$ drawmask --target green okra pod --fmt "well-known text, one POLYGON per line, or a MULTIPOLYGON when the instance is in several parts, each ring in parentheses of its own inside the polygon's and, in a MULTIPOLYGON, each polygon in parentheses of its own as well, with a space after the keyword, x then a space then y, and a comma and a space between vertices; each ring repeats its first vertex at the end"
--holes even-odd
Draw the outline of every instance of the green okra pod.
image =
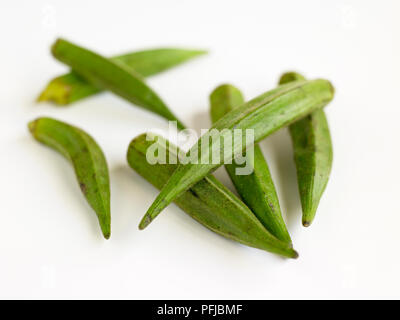
MULTIPOLYGON (((162 48, 157 49, 138 51, 110 58, 114 62, 123 64, 127 67, 134 70, 143 77, 153 76, 206 53, 206 51, 171 48, 162 48)), ((62 105, 64 106, 98 93, 103 90, 90 83, 73 71, 57 77, 51 80, 39 96, 38 101, 49 101, 53 102, 57 105, 62 105)))
POLYGON ((101 89, 107 89, 136 105, 155 113, 171 121, 177 121, 178 129, 183 129, 184 126, 169 109, 161 99, 141 78, 137 73, 123 64, 115 62, 99 55, 87 49, 80 47, 62 39, 58 39, 52 47, 52 53, 56 59, 68 65, 78 74, 94 86, 101 89))
MULTIPOLYGON (((328 182, 332 166, 333 152, 332 143, 328 124, 325 113, 323 109, 318 109, 308 115, 304 118, 290 125, 289 129, 292 141, 294 152, 294 158, 296 167, 298 184, 303 213, 302 218, 302 224, 306 227, 311 224, 315 216, 318 205, 328 182)), ((294 72, 288 72, 281 76, 279 83, 284 84, 293 81, 300 81, 306 79, 301 75, 294 72)))
POLYGON ((80 188, 86 199, 97 215, 102 232, 106 240, 111 236, 110 194, 109 172, 104 154, 93 138, 82 130, 76 127, 54 119, 48 118, 38 118, 27 125, 30 131, 35 139, 58 151, 72 163, 80 188))
MULTIPOLYGON (((278 239, 265 229, 246 205, 216 179, 211 175, 209 175, 194 185, 187 191, 175 199, 175 203, 183 210, 193 218, 211 230, 227 238, 235 240, 249 246, 275 253, 291 258, 297 258, 297 253, 290 245, 278 239)), ((176 146, 169 148, 170 143, 159 136, 156 136, 156 142, 146 140, 146 134, 142 134, 134 139, 130 144, 127 153, 127 160, 130 166, 144 178, 159 189, 168 181, 178 164, 150 164, 146 158, 146 154, 149 147, 154 143, 159 143, 158 148, 164 148, 168 159, 170 152, 179 151, 176 146)))
MULTIPOLYGON (((236 173, 237 168, 243 167, 243 164, 237 164, 234 160, 232 164, 225 164, 225 167, 236 189, 246 205, 250 208, 267 230, 279 239, 287 243, 291 243, 291 239, 282 216, 279 201, 266 159, 264 157, 259 145, 255 143, 255 146, 249 148, 246 152, 245 157, 252 157, 251 161, 252 169, 250 174, 240 175, 236 173)), ((231 85, 221 85, 214 90, 210 96, 210 110, 212 121, 216 122, 223 116, 244 103, 244 99, 241 92, 235 87, 231 85)))
POLYGON ((198 155, 197 163, 180 164, 166 184, 141 221, 139 228, 143 229, 169 204, 178 196, 215 169, 240 155, 244 150, 277 130, 294 122, 304 117, 311 112, 326 105, 333 98, 334 90, 329 81, 320 79, 309 81, 298 81, 286 84, 263 94, 233 110, 217 121, 207 133, 202 136, 188 152, 190 156, 194 154, 198 155), (224 137, 227 133, 233 135, 238 128, 241 133, 241 141, 235 142, 230 150, 223 150, 226 148, 220 148, 220 137, 224 137), (209 157, 216 152, 220 153, 219 161, 209 163, 209 157), (247 141, 246 137, 247 133, 245 129, 250 129, 254 134, 254 141, 247 141), (206 147, 202 148, 203 143, 206 147))

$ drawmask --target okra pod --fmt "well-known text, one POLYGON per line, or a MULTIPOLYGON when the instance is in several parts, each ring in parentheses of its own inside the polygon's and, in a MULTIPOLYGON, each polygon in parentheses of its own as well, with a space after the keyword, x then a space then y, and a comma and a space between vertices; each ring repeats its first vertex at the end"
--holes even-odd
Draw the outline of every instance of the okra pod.
MULTIPOLYGON (((196 220, 211 230, 227 238, 237 241, 246 245, 282 255, 291 258, 296 258, 298 255, 289 244, 279 240, 267 231, 245 204, 210 174, 208 176, 196 183, 188 190, 175 199, 175 203, 184 211, 196 220)), ((146 156, 147 149, 154 143, 159 143, 158 148, 164 148, 168 159, 170 152, 179 151, 176 146, 169 148, 170 143, 166 141, 160 136, 156 136, 157 142, 146 141, 146 134, 143 134, 133 139, 129 146, 127 154, 127 160, 130 166, 145 179, 159 189, 167 182, 177 166, 177 164, 151 164, 147 161, 146 156), (163 139, 164 143, 159 142, 163 139)))
MULTIPOLYGON (((143 77, 153 76, 206 53, 206 51, 200 50, 193 50, 170 48, 159 48, 161 49, 146 50, 134 52, 110 58, 113 62, 120 63, 133 70, 143 77)), ((51 80, 39 96, 38 101, 49 101, 53 102, 57 105, 64 106, 98 93, 103 90, 88 82, 72 70, 71 72, 57 77, 51 80)))
MULTIPOLYGON (((302 208, 302 223, 306 228, 311 224, 315 216, 320 200, 328 182, 332 166, 333 152, 332 143, 328 124, 324 110, 318 109, 311 113, 307 116, 289 126, 289 129, 292 141, 294 153, 294 158, 296 167, 298 184, 302 208)), ((289 72, 282 75, 279 83, 284 84, 293 81, 300 81, 306 79, 301 75, 294 72, 289 72)))
POLYGON ((70 66, 73 70, 90 83, 97 88, 107 89, 136 105, 153 112, 171 121, 177 121, 177 127, 183 130, 184 126, 169 109, 161 99, 141 78, 136 72, 122 64, 103 57, 87 49, 80 47, 62 39, 58 39, 52 47, 52 53, 56 59, 70 66))
POLYGON ((180 164, 177 168, 147 212, 140 223, 139 228, 143 229, 167 206, 178 196, 215 169, 240 155, 244 150, 277 130, 294 122, 304 117, 311 112, 326 105, 333 98, 334 90, 329 81, 320 79, 309 81, 298 81, 289 83, 267 92, 233 110, 224 116, 213 125, 211 129, 216 129, 220 132, 215 134, 215 130, 210 130, 200 138, 197 142, 188 152, 189 157, 193 154, 199 155, 197 163, 180 164), (234 129, 241 129, 241 143, 234 143, 230 151, 220 147, 219 137, 223 137, 227 131, 234 137, 234 129), (215 151, 221 154, 219 161, 209 163, 209 158, 215 151), (254 141, 246 141, 247 128, 254 132, 254 141), (201 148, 202 142, 208 147, 201 148))
MULTIPOLYGON (((268 231, 276 237, 284 242, 291 243, 291 239, 282 216, 279 201, 266 159, 264 157, 259 145, 255 143, 254 147, 250 147, 243 156, 253 158, 249 160, 252 166, 251 174, 241 175, 236 174, 236 169, 244 166, 241 164, 237 164, 234 159, 232 164, 225 164, 225 168, 236 189, 246 205, 248 206, 268 231)), ((226 114, 244 103, 244 99, 241 92, 235 87, 231 85, 221 85, 214 90, 210 96, 210 111, 213 124, 226 114)))
POLYGON ((81 190, 90 206, 96 212, 103 235, 107 240, 110 236, 111 232, 110 193, 109 173, 105 157, 101 149, 92 137, 82 130, 76 127, 54 119, 48 118, 38 118, 28 124, 29 129, 34 138, 40 142, 56 150, 69 160, 72 164, 81 190))

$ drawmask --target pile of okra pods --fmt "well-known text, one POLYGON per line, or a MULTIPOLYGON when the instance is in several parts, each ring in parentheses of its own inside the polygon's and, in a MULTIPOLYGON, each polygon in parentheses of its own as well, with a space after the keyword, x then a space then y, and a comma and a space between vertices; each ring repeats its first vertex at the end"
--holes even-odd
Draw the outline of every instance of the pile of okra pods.
MULTIPOLYGON (((323 108, 333 99, 334 89, 330 82, 324 79, 308 80, 298 73, 289 72, 282 75, 277 87, 245 102, 239 88, 226 84, 218 87, 210 94, 210 112, 213 125, 186 153, 162 137, 154 134, 154 141, 147 140, 145 133, 132 140, 127 151, 127 161, 130 167, 161 191, 140 222, 139 229, 143 229, 150 224, 165 207, 174 202, 185 212, 209 229, 225 237, 250 246, 291 258, 298 257, 283 219, 277 195, 267 163, 257 143, 279 129, 288 125, 292 142, 302 209, 302 222, 305 227, 312 223, 321 197, 327 184, 332 165, 332 145, 327 121, 323 108), (183 154, 196 154, 199 161, 195 163, 150 163, 146 158, 147 150, 157 143, 158 152, 164 152, 168 157, 183 154), (225 133, 232 133, 238 129, 244 132, 250 128, 255 136, 251 143, 235 143, 229 148, 219 147, 225 133), (240 199, 210 174, 221 165, 224 165, 239 195, 240 199), (251 154, 251 169, 249 174, 238 174, 238 170, 244 166, 237 159, 251 154), (219 162, 207 161, 213 150, 218 150, 222 155, 219 162), (200 148, 203 141, 211 141, 206 148, 200 148)), ((54 57, 70 67, 74 71, 51 80, 37 101, 50 101, 59 105, 68 105, 107 89, 132 103, 177 123, 178 129, 185 129, 184 125, 170 110, 160 97, 144 82, 143 78, 157 74, 206 53, 202 51, 167 48, 134 52, 119 56, 108 58, 59 38, 50 49, 54 57)), ((106 159, 100 147, 90 135, 81 129, 55 119, 41 117, 29 123, 29 129, 34 138, 60 152, 72 163, 81 191, 97 215, 103 235, 107 240, 111 233, 110 190, 109 174, 106 159)))

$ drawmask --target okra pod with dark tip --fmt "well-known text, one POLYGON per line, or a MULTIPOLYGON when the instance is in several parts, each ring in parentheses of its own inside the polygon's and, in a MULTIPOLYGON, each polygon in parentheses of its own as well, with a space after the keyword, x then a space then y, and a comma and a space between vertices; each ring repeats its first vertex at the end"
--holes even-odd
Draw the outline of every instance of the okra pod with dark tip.
POLYGON ((313 111, 324 106, 332 100, 334 92, 333 88, 329 81, 320 79, 309 81, 298 81, 280 86, 263 94, 233 110, 217 121, 207 133, 202 136, 188 152, 189 157, 193 154, 199 155, 196 163, 180 164, 174 173, 162 189, 160 193, 143 218, 139 226, 143 230, 161 211, 177 197, 218 167, 239 156, 246 149, 279 129, 288 125, 304 117, 313 111), (220 147, 220 138, 229 133, 233 136, 236 129, 241 130, 241 136, 238 143, 234 143, 230 151, 220 147), (219 161, 209 163, 209 158, 215 152, 220 152, 219 161), (254 133, 254 141, 248 141, 246 128, 254 133), (202 142, 208 147, 202 149, 202 142))
MULTIPOLYGON (((279 201, 267 162, 264 157, 259 145, 255 143, 255 146, 249 148, 243 156, 246 157, 251 157, 250 162, 252 166, 250 174, 240 175, 236 173, 237 168, 243 167, 243 164, 237 164, 234 160, 232 164, 225 164, 226 169, 236 189, 246 205, 250 208, 267 230, 276 237, 284 242, 291 243, 291 239, 282 216, 279 201)), ((231 85, 221 85, 214 90, 210 96, 210 109, 212 121, 216 122, 223 116, 244 103, 244 99, 240 91, 235 87, 231 85)))
POLYGON ((136 72, 122 64, 103 57, 87 49, 80 47, 62 39, 58 39, 52 47, 52 52, 55 58, 71 67, 75 72, 85 79, 95 87, 101 89, 107 89, 136 105, 153 112, 171 121, 177 121, 178 129, 183 129, 184 126, 169 109, 161 99, 141 78, 136 72))
POLYGON ((78 182, 79 186, 87 201, 92 208, 96 212, 103 235, 107 240, 111 235, 110 194, 109 172, 104 154, 93 138, 81 129, 57 120, 49 118, 38 118, 27 125, 30 131, 35 139, 58 151, 72 163, 78 182))
MULTIPOLYGON (((333 152, 332 143, 328 124, 324 110, 318 109, 311 113, 307 116, 289 126, 294 152, 294 157, 297 173, 297 177, 303 214, 302 217, 302 224, 306 227, 311 224, 315 216, 319 202, 328 182, 332 166, 333 152)), ((281 84, 288 83, 292 81, 301 81, 305 79, 302 75, 294 72, 284 73, 279 82, 281 84)))
MULTIPOLYGON (((110 58, 113 62, 120 63, 133 70, 143 77, 153 76, 206 53, 206 51, 198 50, 193 50, 170 48, 159 48, 161 49, 146 50, 134 52, 110 58)), ((51 80, 39 96, 38 101, 49 101, 53 102, 57 105, 65 106, 82 99, 100 92, 102 89, 98 88, 90 83, 73 71, 57 77, 51 80)))
MULTIPOLYGON (((282 255, 291 258, 296 258, 298 255, 289 244, 279 240, 267 231, 245 204, 211 175, 209 175, 193 186, 188 190, 175 199, 175 203, 183 210, 193 218, 211 230, 225 237, 242 243, 246 245, 282 255)), ((127 160, 130 166, 144 178, 159 189, 167 182, 177 166, 176 164, 150 164, 146 158, 147 149, 154 143, 159 143, 158 148, 164 148, 166 153, 167 158, 169 158, 169 154, 175 150, 179 152, 176 148, 169 148, 170 143, 159 136, 156 137, 157 142, 146 141, 146 134, 142 134, 136 138, 130 143, 127 154, 127 160), (165 143, 160 143, 163 139, 165 143)))

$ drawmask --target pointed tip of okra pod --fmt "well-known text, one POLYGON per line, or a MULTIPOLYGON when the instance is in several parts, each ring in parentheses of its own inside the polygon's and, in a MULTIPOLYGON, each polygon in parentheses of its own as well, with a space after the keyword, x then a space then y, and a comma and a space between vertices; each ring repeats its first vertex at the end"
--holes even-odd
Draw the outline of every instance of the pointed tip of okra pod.
POLYGON ((302 225, 305 227, 309 227, 311 225, 311 221, 302 221, 302 225))
POLYGON ((110 239, 111 235, 111 214, 109 208, 107 211, 106 209, 105 215, 99 215, 97 211, 95 212, 98 214, 98 218, 101 231, 103 236, 106 240, 110 239))
POLYGON ((103 232, 103 235, 106 240, 109 240, 111 235, 111 232, 109 231, 107 232, 103 232))
POLYGON ((291 258, 294 259, 298 259, 299 257, 299 255, 297 251, 295 250, 293 250, 293 254, 291 258))
POLYGON ((299 255, 297 251, 292 248, 290 249, 288 249, 283 252, 284 253, 279 253, 283 258, 290 259, 298 259, 299 257, 299 255))
POLYGON ((317 206, 316 206, 309 208, 305 208, 303 212, 302 219, 302 225, 305 227, 309 227, 312 223, 316 214, 317 208, 317 206))
POLYGON ((204 49, 200 49, 196 50, 192 50, 193 55, 196 56, 205 55, 209 53, 209 51, 204 49))
POLYGON ((303 218, 302 223, 302 224, 304 227, 308 227, 311 226, 311 225, 313 221, 313 219, 307 219, 303 218))
POLYGON ((138 228, 140 229, 138 230, 142 230, 144 229, 150 224, 152 220, 150 216, 146 215, 142 218, 142 219, 140 223, 138 228))
POLYGON ((302 221, 302 225, 305 227, 309 227, 312 223, 315 216, 315 214, 316 210, 314 210, 310 212, 306 212, 306 214, 303 214, 302 221))
POLYGON ((142 230, 148 226, 161 212, 164 209, 172 202, 168 199, 168 195, 167 194, 167 198, 165 198, 163 192, 161 192, 150 207, 142 219, 139 225, 139 229, 142 230))

